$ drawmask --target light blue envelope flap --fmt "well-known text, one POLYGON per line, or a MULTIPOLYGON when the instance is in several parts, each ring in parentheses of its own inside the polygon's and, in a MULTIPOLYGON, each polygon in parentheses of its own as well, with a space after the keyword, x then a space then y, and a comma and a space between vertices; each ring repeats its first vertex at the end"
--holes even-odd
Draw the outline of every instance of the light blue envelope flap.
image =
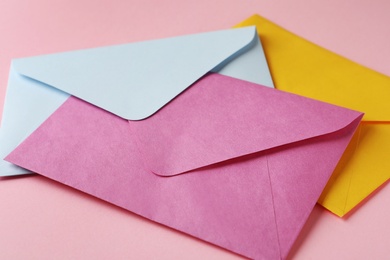
POLYGON ((0 131, 0 176, 9 176, 30 173, 26 170, 2 160, 7 155, 15 148, 58 108, 70 95, 60 90, 56 82, 60 82, 63 90, 68 88, 87 96, 83 99, 91 103, 95 102, 92 98, 108 100, 96 106, 111 105, 120 112, 129 108, 140 106, 138 109, 130 111, 130 115, 138 111, 143 115, 152 114, 189 86, 193 82, 209 71, 213 71, 229 76, 271 87, 274 87, 261 44, 255 33, 255 27, 243 28, 177 37, 163 40, 159 40, 48 55, 13 60, 10 72, 0 131), (122 108, 116 104, 117 95, 121 102, 130 102, 137 95, 145 100, 135 100, 135 105, 127 104, 122 108), (97 79, 102 79, 112 84, 104 85, 97 79), (123 53, 127 48, 133 49, 127 55, 123 53), (131 90, 144 84, 145 88, 136 88, 133 95, 131 90), (149 100, 156 97, 158 101, 153 101, 149 107, 149 100), (198 50, 198 55, 185 52, 198 50), (138 59, 127 60, 131 54, 138 59), (127 84, 123 84, 125 79, 130 80, 127 84), (175 82, 185 82, 183 86, 175 82), (129 84, 141 81, 138 85, 129 84), (123 83, 118 86, 112 83, 123 83), (155 86, 150 82, 159 83, 155 86), (117 93, 124 91, 122 96, 117 93), (148 66, 145 60, 150 61, 148 66), (167 93, 163 92, 166 86, 167 93), (79 91, 75 86, 81 87, 79 91), (83 57, 89 57, 85 61, 83 57), (157 75, 161 80, 157 80, 157 75), (141 110, 145 107, 145 112, 141 110))
POLYGON ((259 84, 265 86, 273 88, 274 87, 272 79, 261 43, 259 37, 255 37, 255 41, 254 46, 245 52, 240 55, 236 57, 231 62, 221 64, 222 67, 219 66, 213 69, 213 72, 217 72, 224 75, 240 79, 259 84))
POLYGON ((86 101, 128 120, 139 120, 150 116, 183 91, 201 77, 219 65, 232 60, 253 46, 257 37, 255 27, 245 27, 245 28, 225 30, 136 43, 61 53, 14 60, 13 65, 15 70, 23 75, 54 87, 86 101))

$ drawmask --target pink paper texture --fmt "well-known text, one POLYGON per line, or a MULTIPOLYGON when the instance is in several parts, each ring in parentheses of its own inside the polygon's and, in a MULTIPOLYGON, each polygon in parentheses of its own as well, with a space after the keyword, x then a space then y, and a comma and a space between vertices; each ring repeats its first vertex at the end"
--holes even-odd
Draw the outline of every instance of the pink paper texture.
POLYGON ((362 117, 360 113, 243 81, 211 73, 203 78, 150 118, 142 121, 127 121, 78 99, 71 97, 35 132, 6 158, 11 162, 88 193, 162 224, 169 226, 237 253, 255 259, 271 259, 286 258, 290 249, 312 209, 362 117), (153 159, 162 161, 158 166, 179 163, 198 169, 172 177, 161 177, 150 171, 150 159, 145 159, 145 147, 151 151, 156 149, 153 159), (183 157, 170 151, 182 151, 183 157))
POLYGON ((168 176, 174 175, 237 157, 320 136, 340 130, 356 118, 356 112, 350 111, 342 111, 338 107, 302 97, 260 87, 254 84, 250 84, 227 77, 214 74, 200 81, 174 102, 147 120, 137 122, 129 121, 139 140, 139 148, 151 171, 159 175, 168 176))

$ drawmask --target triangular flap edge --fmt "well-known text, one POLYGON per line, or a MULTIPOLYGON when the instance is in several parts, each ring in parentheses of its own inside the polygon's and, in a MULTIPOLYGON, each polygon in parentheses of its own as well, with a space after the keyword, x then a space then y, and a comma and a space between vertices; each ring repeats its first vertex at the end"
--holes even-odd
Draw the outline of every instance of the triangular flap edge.
POLYGON ((155 174, 162 176, 174 176, 201 168, 284 146, 319 137, 339 132, 352 123, 362 118, 362 113, 292 94, 268 88, 255 84, 216 74, 209 74, 200 80, 191 88, 182 94, 159 112, 146 120, 136 122, 129 121, 130 129, 137 137, 139 149, 144 158, 146 167, 155 174))
POLYGON ((216 167, 221 164, 232 162, 233 163, 239 161, 245 161, 245 159, 249 159, 253 157, 260 156, 265 153, 272 152, 278 149, 288 149, 290 145, 290 147, 302 145, 306 141, 314 139, 319 139, 328 136, 342 134, 343 131, 353 125, 362 120, 363 114, 357 118, 343 127, 330 132, 325 133, 315 136, 308 137, 306 138, 289 143, 281 144, 276 146, 263 149, 247 153, 248 154, 240 154, 235 157, 227 158, 224 160, 218 161, 190 169, 186 171, 170 173, 163 172, 159 172, 151 168, 148 168, 150 172, 156 175, 163 177, 171 177, 189 173, 206 168, 212 167, 216 167))
POLYGON ((149 117, 208 72, 232 60, 253 45, 257 36, 255 26, 217 31, 134 43, 51 54, 12 60, 12 67, 19 74, 63 91, 128 120, 141 120, 149 117), (141 53, 148 53, 151 55, 145 55, 141 53), (185 49, 177 48, 181 46, 185 49))

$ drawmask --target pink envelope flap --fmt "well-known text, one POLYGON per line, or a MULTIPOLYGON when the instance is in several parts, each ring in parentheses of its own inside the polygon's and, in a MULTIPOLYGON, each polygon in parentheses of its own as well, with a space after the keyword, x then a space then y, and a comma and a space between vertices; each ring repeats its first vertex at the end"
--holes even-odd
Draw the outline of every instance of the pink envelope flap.
POLYGON ((129 121, 130 126, 136 134, 139 150, 144 158, 145 166, 157 175, 166 176, 176 175, 242 156, 255 153, 339 131, 362 117, 362 113, 354 111, 311 99, 265 87, 256 84, 217 74, 208 74, 197 82, 168 105, 149 118, 141 121, 129 121))

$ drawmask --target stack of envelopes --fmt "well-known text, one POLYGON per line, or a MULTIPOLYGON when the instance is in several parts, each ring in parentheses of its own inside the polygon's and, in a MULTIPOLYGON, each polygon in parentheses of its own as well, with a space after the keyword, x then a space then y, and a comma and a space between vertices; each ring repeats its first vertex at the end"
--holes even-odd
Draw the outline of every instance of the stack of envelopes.
POLYGON ((12 61, 0 133, 0 154, 5 160, 0 161, 0 175, 4 176, 37 173, 85 192, 152 220, 253 259, 285 259, 289 251, 317 201, 338 216, 346 214, 390 177, 390 164, 386 157, 390 148, 390 103, 386 101, 390 95, 390 79, 341 57, 292 34, 259 16, 253 16, 234 29, 134 43, 17 59, 12 61))

